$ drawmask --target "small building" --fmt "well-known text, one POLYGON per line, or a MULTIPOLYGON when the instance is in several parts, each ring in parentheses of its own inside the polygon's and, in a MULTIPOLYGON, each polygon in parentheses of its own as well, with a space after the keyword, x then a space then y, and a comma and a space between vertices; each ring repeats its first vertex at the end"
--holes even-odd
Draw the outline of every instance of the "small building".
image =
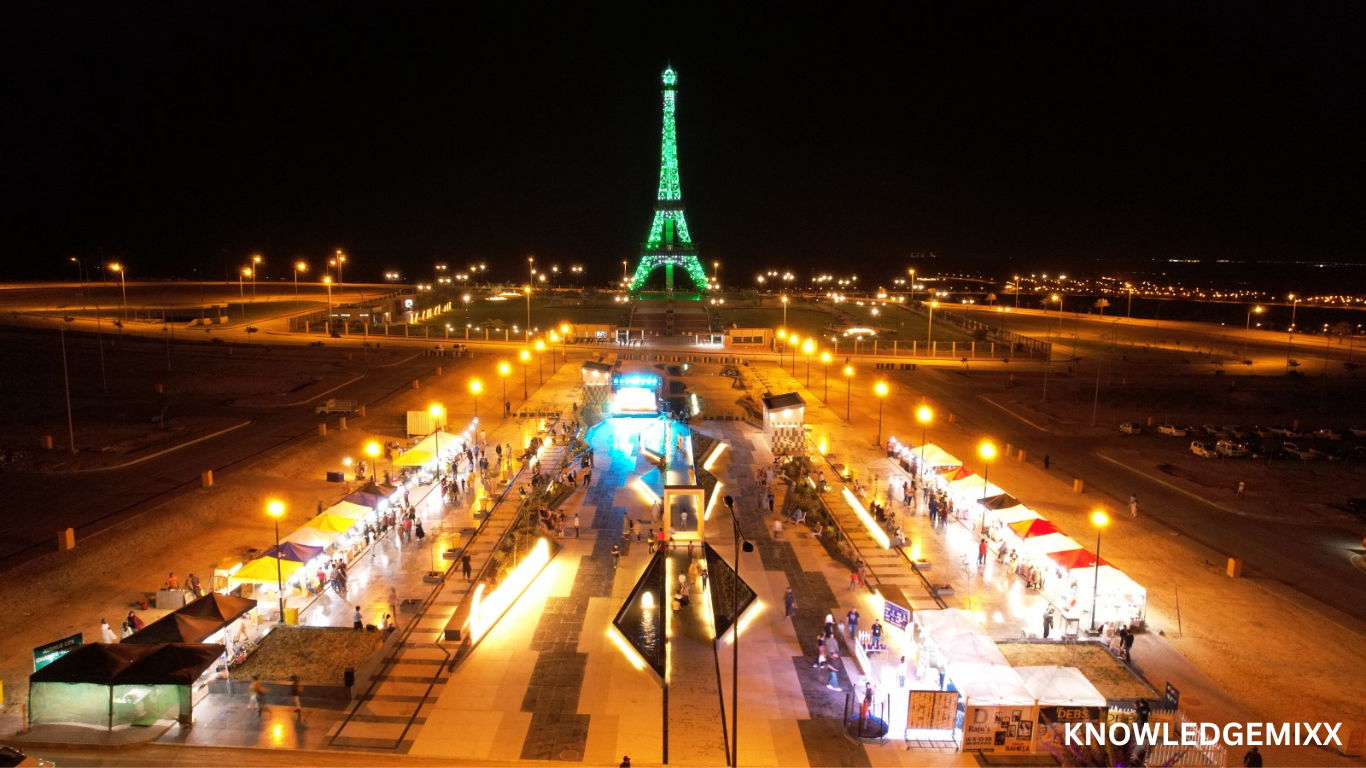
POLYGON ((726 347, 741 346, 757 346, 768 347, 772 345, 774 331, 770 328, 741 328, 733 327, 725 330, 724 343, 726 347))
POLYGON ((585 404, 601 403, 609 401, 611 396, 611 375, 614 368, 611 364, 595 361, 587 361, 581 365, 581 374, 584 387, 584 396, 585 404))
POLYGON ((805 453, 805 429, 804 416, 805 402, 799 394, 793 392, 762 398, 764 434, 772 452, 779 455, 805 453))

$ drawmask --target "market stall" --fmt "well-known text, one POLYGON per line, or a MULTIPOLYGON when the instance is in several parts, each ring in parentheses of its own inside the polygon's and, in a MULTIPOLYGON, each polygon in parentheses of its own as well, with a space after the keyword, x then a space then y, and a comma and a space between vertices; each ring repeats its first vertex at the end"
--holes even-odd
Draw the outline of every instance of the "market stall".
POLYGON ((1109 703, 1079 669, 1073 667, 1051 666, 1015 667, 1026 688, 1036 700, 1037 714, 1032 752, 1053 751, 1064 748, 1064 730, 1070 724, 1091 722, 1106 723, 1109 703))
POLYGON ((157 720, 173 717, 184 723, 192 722, 193 702, 191 687, 224 652, 224 646, 216 644, 183 643, 153 645, 96 643, 80 646, 30 675, 29 724, 60 723, 112 730, 121 726, 154 724, 157 720))
POLYGON ((1062 606, 1079 604, 1082 611, 1089 612, 1093 596, 1096 604, 1096 624, 1101 625, 1116 624, 1120 626, 1133 627, 1141 626, 1146 616, 1146 590, 1120 570, 1101 561, 1100 566, 1080 567, 1071 570, 1066 580, 1059 583, 1056 593, 1049 595, 1052 600, 1062 606))
POLYGON ((228 677, 229 660, 235 655, 243 655, 253 649, 256 632, 250 631, 250 619, 258 601, 215 592, 211 592, 156 621, 123 640, 121 644, 154 645, 195 643, 222 644, 227 652, 212 663, 189 688, 195 704, 209 692, 209 684, 215 679, 228 677))
POLYGON ((963 712, 961 747, 963 751, 1004 754, 1023 754, 1032 751, 1037 712, 1036 701, 1018 673, 1007 664, 955 663, 948 666, 947 677, 950 688, 960 693, 963 712))
MULTIPOLYGON (((264 556, 251 561, 229 577, 229 586, 245 586, 253 597, 263 594, 267 596, 263 601, 268 606, 278 606, 282 598, 288 615, 291 588, 294 584, 299 583, 303 573, 304 563, 270 556, 264 556), (285 590, 282 596, 278 591, 282 582, 285 590)), ((286 617, 277 617, 278 621, 286 617)))

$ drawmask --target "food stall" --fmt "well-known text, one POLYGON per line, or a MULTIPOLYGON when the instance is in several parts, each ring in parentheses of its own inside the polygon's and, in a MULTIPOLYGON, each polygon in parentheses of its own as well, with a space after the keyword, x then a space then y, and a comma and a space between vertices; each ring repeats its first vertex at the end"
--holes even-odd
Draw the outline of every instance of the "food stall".
POLYGON ((264 593, 267 597, 263 602, 269 607, 278 606, 281 597, 278 593, 279 584, 283 583, 287 589, 283 597, 288 610, 289 587, 302 572, 305 564, 299 562, 268 556, 255 559, 245 565, 229 578, 230 586, 235 585, 245 586, 254 598, 264 593))
POLYGON ((149 645, 95 643, 78 647, 29 676, 29 724, 56 723, 112 730, 118 727, 134 725, 150 726, 167 716, 173 716, 183 724, 192 722, 193 704, 192 685, 224 654, 224 646, 216 644, 182 643, 149 645))
POLYGON ((1146 618, 1146 590, 1121 571, 1102 560, 1100 564, 1071 568, 1065 580, 1060 580, 1055 593, 1049 594, 1050 599, 1061 606, 1078 603, 1084 612, 1089 612, 1093 596, 1096 604, 1096 624, 1101 625, 1115 624, 1119 626, 1135 628, 1141 626, 1146 618))
POLYGON ((960 746, 962 750, 990 754, 1023 754, 1032 752, 1035 726, 1038 718, 1036 701, 1018 673, 1008 665, 965 662, 949 664, 946 677, 950 688, 959 692, 963 716, 960 746))
POLYGON ((193 702, 197 703, 209 693, 209 686, 215 680, 229 678, 229 661, 236 654, 243 655, 254 647, 255 634, 252 630, 250 619, 258 601, 214 592, 210 592, 179 609, 155 621, 120 642, 126 645, 157 645, 195 643, 222 644, 227 651, 212 663, 189 688, 193 702))

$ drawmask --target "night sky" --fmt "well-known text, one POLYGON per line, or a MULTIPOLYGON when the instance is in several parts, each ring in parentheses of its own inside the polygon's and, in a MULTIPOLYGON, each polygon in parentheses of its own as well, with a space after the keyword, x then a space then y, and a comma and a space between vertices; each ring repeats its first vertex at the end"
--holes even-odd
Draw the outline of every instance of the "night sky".
POLYGON ((1363 5, 1320 3, 1247 4, 955 4, 884 15, 843 13, 849 5, 708 5, 705 10, 585 14, 566 3, 489 15, 415 4, 211 4, 122 4, 105 12, 32 3, 5 9, 3 57, 4 207, 0 279, 73 277, 67 256, 124 260, 133 276, 225 277, 258 250, 281 278, 292 260, 347 249, 349 282, 394 269, 425 278, 434 259, 458 266, 481 259, 510 279, 523 273, 526 253, 546 264, 586 264, 597 283, 616 275, 646 235, 658 179, 659 73, 669 61, 679 71, 679 152, 689 223, 706 261, 749 275, 763 267, 889 274, 916 252, 936 252, 935 270, 1091 270, 1159 258, 1364 261, 1363 5))

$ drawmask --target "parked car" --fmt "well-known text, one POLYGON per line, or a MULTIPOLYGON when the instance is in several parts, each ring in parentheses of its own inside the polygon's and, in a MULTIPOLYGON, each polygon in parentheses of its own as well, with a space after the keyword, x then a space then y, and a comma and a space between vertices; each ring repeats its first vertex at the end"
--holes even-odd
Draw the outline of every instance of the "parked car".
POLYGON ((1354 426, 1349 428, 1349 432, 1354 436, 1359 437, 1366 437, 1366 427, 1354 426))
POLYGON ((49 760, 33 757, 16 748, 8 746, 0 746, 0 768, 27 768, 31 766, 38 768, 55 768, 55 763, 49 760))
POLYGON ((1283 442, 1280 449, 1289 456, 1303 460, 1310 460, 1318 457, 1318 452, 1312 449, 1302 448, 1293 442, 1283 442))
POLYGON ((1252 434, 1259 438, 1268 438, 1273 436, 1271 428, 1258 425, 1254 425, 1251 429, 1252 434))
POLYGON ((1220 438, 1227 436, 1223 429, 1213 424, 1203 424, 1195 432, 1199 437, 1220 438))
POLYGON ((1190 451, 1195 455, 1204 458, 1216 458, 1219 456, 1212 447, 1207 443, 1200 441, 1192 441, 1190 444, 1190 451))
POLYGON ((1237 425, 1224 425, 1221 429, 1224 434, 1221 436, 1232 438, 1238 440, 1245 440, 1254 433, 1253 430, 1247 429, 1237 425))
POLYGON ((1251 456, 1252 452, 1249 446, 1245 443, 1224 439, 1215 443, 1214 450, 1217 455, 1232 458, 1239 458, 1251 456))
POLYGON ((1366 498, 1349 498, 1346 505, 1348 512, 1366 521, 1366 498))
POLYGON ((1183 427, 1179 427, 1169 424, 1163 424, 1158 429, 1159 433, 1166 435, 1173 436, 1183 437, 1188 435, 1188 430, 1183 427))
POLYGON ((1268 429, 1269 435, 1279 437, 1292 438, 1296 436, 1296 434, 1294 430, 1283 425, 1274 425, 1268 429))
POLYGON ((1140 434, 1142 430, 1139 426, 1131 422, 1125 422, 1120 425, 1119 429, 1123 434, 1132 435, 1140 434))
POLYGON ((1327 440, 1336 441, 1343 439, 1343 434, 1339 431, 1329 428, 1324 428, 1318 430, 1313 433, 1314 437, 1327 440))

